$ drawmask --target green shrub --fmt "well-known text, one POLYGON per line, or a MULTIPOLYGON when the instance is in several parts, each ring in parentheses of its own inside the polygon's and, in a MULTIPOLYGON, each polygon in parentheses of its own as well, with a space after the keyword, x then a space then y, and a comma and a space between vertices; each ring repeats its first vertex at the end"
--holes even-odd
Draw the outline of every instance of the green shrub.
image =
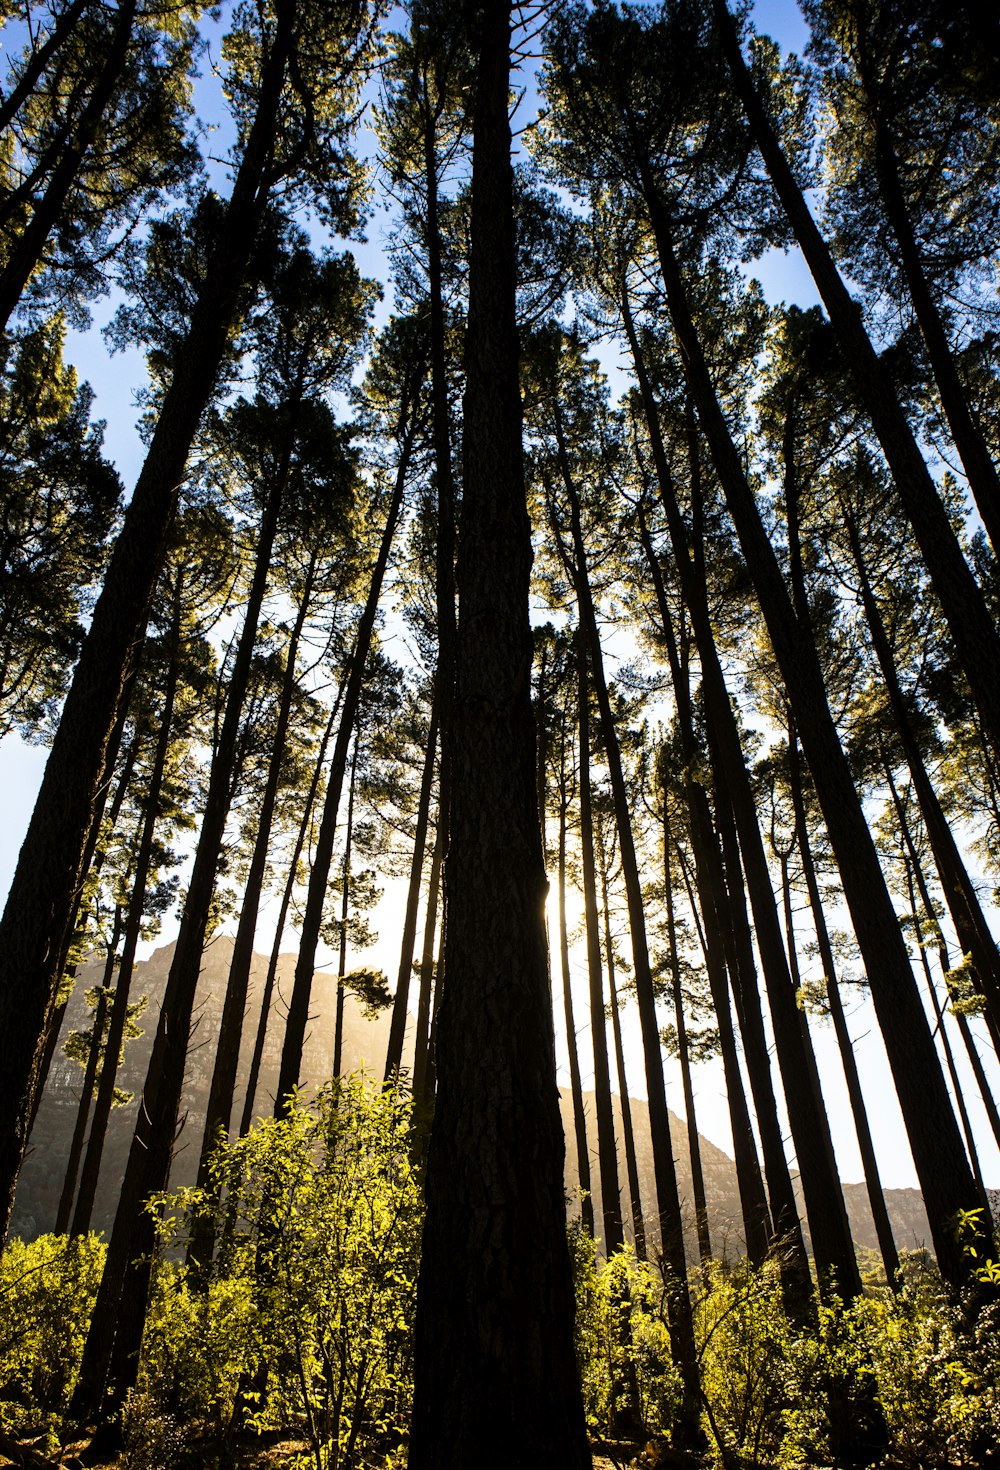
POLYGON ((759 1271, 742 1261, 732 1272, 713 1261, 704 1276, 704 1287, 695 1305, 695 1330, 701 1369, 702 1395, 712 1436, 722 1462, 756 1466, 782 1463, 787 1413, 796 1397, 793 1334, 784 1312, 776 1264, 769 1262, 759 1271))
POLYGON ((681 1402, 681 1382, 672 1362, 662 1281, 653 1267, 637 1259, 629 1247, 598 1263, 595 1243, 577 1223, 569 1230, 576 1288, 576 1348, 588 1425, 603 1436, 615 1436, 625 1427, 644 1436, 667 1431, 681 1402))
POLYGON ((412 1334, 422 1213, 421 1195, 410 1155, 410 1103, 407 1095, 357 1076, 335 1082, 310 1109, 294 1108, 284 1120, 263 1122, 245 1139, 219 1151, 212 1165, 216 1188, 206 1195, 190 1189, 165 1201, 164 1238, 181 1245, 202 1211, 214 1210, 221 1249, 206 1279, 192 1279, 186 1269, 168 1262, 160 1267, 144 1346, 142 1387, 159 1404, 214 1440, 227 1439, 239 1412, 261 1428, 295 1426, 304 1434, 317 1470, 350 1470, 372 1454, 394 1455, 406 1440, 412 1389, 412 1334))
POLYGON ((28 1243, 12 1238, 0 1258, 0 1424, 8 1434, 25 1435, 52 1429, 66 1405, 73 1385, 103 1266, 105 1246, 94 1234, 74 1238, 46 1235, 28 1243))

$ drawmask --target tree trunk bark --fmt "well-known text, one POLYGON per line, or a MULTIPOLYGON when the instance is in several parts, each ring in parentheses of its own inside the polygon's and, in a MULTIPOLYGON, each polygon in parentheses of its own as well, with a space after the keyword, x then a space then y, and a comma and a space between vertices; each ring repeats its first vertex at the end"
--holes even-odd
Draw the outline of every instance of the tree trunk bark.
POLYGON ((579 757, 579 799, 581 856, 594 1071, 595 1102, 598 1133, 598 1149, 605 1255, 610 1256, 624 1245, 608 1052, 597 899, 590 769, 590 708, 586 650, 581 632, 577 640, 579 757))
POLYGON ((663 791, 663 847, 665 898, 672 994, 685 1108, 699 1251, 702 1268, 706 1267, 712 1255, 706 1198, 687 1037, 676 930, 671 867, 672 841, 667 793, 663 791))
POLYGON ((560 794, 558 858, 559 942, 564 1010, 569 1061, 579 1188, 581 1192, 581 1221, 588 1235, 594 1237, 595 1223, 590 1164, 590 1155, 583 1097, 571 979, 566 904, 567 880, 567 825, 569 804, 566 767, 566 730, 563 718, 560 755, 560 794))
POLYGON ((645 1261, 647 1257, 646 1237, 630 1098, 628 1086, 615 974, 616 968, 610 917, 607 864, 605 858, 603 835, 599 833, 598 843, 605 950, 608 974, 610 1003, 622 1115, 623 1139, 632 1216, 635 1252, 638 1259, 645 1261))
POLYGON ((393 1005, 384 1076, 387 1084, 401 1068, 416 936, 417 921, 431 800, 433 791, 438 728, 436 693, 431 712, 417 813, 407 899, 401 944, 400 963, 393 1005))
POLYGON ((457 571, 461 593, 452 724, 453 785, 447 867, 447 980, 437 1026, 437 1095, 426 1177, 427 1211, 418 1291, 411 1470, 498 1470, 523 1456, 569 1469, 591 1464, 572 1338, 573 1298, 563 1196, 563 1144, 557 1096, 544 915, 545 883, 535 789, 535 743, 530 695, 532 641, 528 616, 531 543, 524 488, 515 299, 515 254, 508 112, 510 12, 505 0, 489 0, 477 14, 479 34, 475 101, 462 524, 457 571))
POLYGON ((820 956, 823 965, 825 986, 845 1076, 874 1224, 888 1284, 896 1291, 902 1286, 898 1278, 899 1260, 883 1192, 857 1064, 837 981, 836 967, 810 843, 794 723, 789 721, 789 771, 798 842, 820 956))

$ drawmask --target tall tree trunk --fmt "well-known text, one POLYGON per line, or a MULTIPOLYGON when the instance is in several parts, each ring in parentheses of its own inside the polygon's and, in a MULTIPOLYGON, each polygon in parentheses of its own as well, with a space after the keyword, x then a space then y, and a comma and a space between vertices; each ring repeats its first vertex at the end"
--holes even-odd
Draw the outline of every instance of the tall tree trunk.
POLYGON ((582 634, 577 635, 579 757, 579 799, 582 877, 583 887, 597 1123, 599 1164, 605 1253, 609 1256, 622 1248, 624 1241, 620 1204, 617 1156, 608 1053, 597 898, 590 768, 590 708, 586 652, 582 634))
POLYGON ((191 445, 229 339, 268 194, 267 173, 292 36, 294 8, 290 0, 279 0, 274 39, 262 72, 257 107, 246 146, 186 338, 178 353, 150 446, 112 555, 59 723, 0 926, 0 1026, 5 1038, 5 1066, 0 1083, 0 1239, 5 1238, 41 1063, 57 997, 59 957, 75 899, 85 846, 99 799, 106 755, 134 653, 141 639, 191 445))
POLYGON ((702 1266, 706 1266, 712 1255, 705 1188, 694 1100, 677 941, 672 878, 672 839, 667 792, 663 791, 663 849, 665 900, 672 995, 686 1116, 699 1254, 702 1266))
POLYGON ((595 1230, 595 1221, 591 1179, 590 1156, 583 1096, 571 978, 566 907, 567 881, 567 829, 569 802, 566 762, 566 727, 564 718, 562 723, 560 753, 560 796, 558 854, 559 942, 564 1012, 569 1063, 579 1187, 581 1194, 581 1220, 586 1233, 593 1238, 595 1230))
POLYGON ((436 835, 428 884, 428 894, 420 966, 420 980, 414 1048, 413 1095, 418 1104, 428 1104, 433 1096, 433 1068, 430 1062, 432 994, 434 990, 435 944, 443 859, 443 835, 439 827, 436 835))
POLYGON ((105 1066, 109 1061, 109 1055, 103 1045, 103 1034, 108 1012, 108 993, 111 989, 119 939, 121 935, 122 907, 117 903, 111 938, 108 943, 106 962, 96 1005, 93 1012, 92 1037, 85 1070, 71 1145, 55 1222, 54 1233, 61 1236, 67 1233, 85 1136, 103 1051, 105 1055, 105 1066))
POLYGON ((309 833, 313 808, 326 758, 326 753, 339 715, 346 682, 342 677, 320 744, 291 859, 277 919, 273 944, 262 993, 262 999, 241 1116, 239 1134, 241 1138, 246 1136, 252 1124, 275 981, 287 917, 297 880, 299 861, 309 833))
POLYGON ((616 968, 610 914, 607 863, 604 849, 603 834, 599 829, 597 848, 600 866, 601 898, 610 1003, 622 1115, 623 1135, 636 1256, 643 1261, 648 1259, 635 1138, 626 1069, 621 1023, 616 986, 616 968))
POLYGON ((506 0, 489 0, 475 12, 477 43, 464 437, 463 507, 458 569, 461 590, 452 725, 453 784, 447 866, 447 980, 437 1026, 437 1096, 426 1178, 427 1211, 418 1291, 411 1470, 465 1470, 472 1462, 493 1470, 525 1456, 566 1468, 589 1466, 590 1458, 572 1341, 573 1291, 565 1232, 562 1137, 556 1083, 544 916, 545 883, 535 789, 535 743, 530 695, 531 635, 528 617, 531 541, 524 489, 515 297, 515 251, 508 111, 510 14, 506 0))
POLYGON ((338 952, 338 971, 332 1075, 338 1079, 342 1073, 342 1065, 347 947, 347 928, 350 909, 350 882, 353 833, 353 820, 360 732, 356 731, 350 772, 344 853, 341 874, 342 889, 338 952))
MULTIPOLYGON (((844 284, 829 249, 816 226, 743 57, 736 29, 725 0, 713 0, 713 7, 734 82, 773 185, 799 243, 855 381, 859 401, 865 407, 892 474, 900 498, 925 561, 973 695, 994 746, 1000 746, 1000 684, 995 675, 1000 663, 1000 634, 963 554, 949 519, 894 390, 889 374, 880 360, 866 332, 861 311, 844 284)), ((945 1261, 955 1256, 957 1245, 943 1250, 945 1261)), ((936 1241, 943 1229, 940 1220, 934 1228, 936 1241)), ((652 213, 658 207, 647 193, 652 213)), ((804 746, 808 745, 804 729, 800 730, 804 746)))
POLYGON ((436 688, 430 717, 414 835, 414 842, 401 944, 400 962, 392 1012, 384 1076, 386 1084, 401 1068, 416 936, 417 922, 431 800, 433 792, 438 727, 436 693, 436 688))
POLYGON ((899 1260, 881 1184, 870 1127, 853 1046, 839 990, 835 961, 810 843, 794 722, 789 719, 789 775, 799 848, 824 976, 825 985, 850 1101, 870 1206, 888 1283, 896 1291, 902 1286, 898 1278, 899 1260))
POLYGON ((130 896, 105 1049, 105 1064, 102 1068, 70 1232, 77 1237, 90 1229, 109 1121, 112 1110, 120 1056, 127 1022, 130 994, 154 850, 156 824, 159 819, 163 782, 173 734, 173 717, 180 676, 181 607, 179 590, 176 595, 170 631, 170 656, 142 826, 136 856, 136 865, 130 896))
MULTIPOLYGON (((706 790, 694 777, 699 754, 694 735, 687 657, 681 660, 659 561, 655 554, 643 509, 639 508, 640 532, 653 584, 669 659, 685 768, 684 792, 687 805, 700 905, 689 888, 689 902, 697 920, 698 905, 703 913, 703 951, 719 1032, 734 1144, 734 1152, 748 1256, 755 1265, 761 1265, 770 1247, 772 1226, 740 1070, 730 1004, 725 935, 730 928, 726 915, 727 896, 706 790)), ((768 1169, 768 1180, 785 1176, 780 1196, 797 1242, 795 1249, 783 1251, 778 1261, 789 1300, 811 1301, 812 1284, 779 1125, 772 1130, 778 1148, 768 1169)), ((773 1095, 768 1078, 767 1090, 776 1124, 773 1095)), ((651 436, 658 433, 655 417, 651 421, 651 436)), ((779 1201, 777 1181, 773 1200, 779 1201)))
MULTIPOLYGON (((788 694, 841 875, 845 897, 871 985, 871 989, 926 1206, 939 1265, 946 1278, 957 1284, 967 1281, 973 1269, 972 1259, 956 1239, 951 1224, 961 1209, 978 1208, 977 1191, 968 1162, 870 830, 830 711, 815 645, 798 620, 715 391, 691 313, 665 215, 653 194, 649 203, 663 282, 691 393, 736 530, 788 694)), ((992 1228, 983 1222, 983 1248, 992 1249, 992 1228)), ((1000 685, 993 679, 993 688, 1000 699, 1000 685)))
POLYGON ((116 1418, 127 1393, 135 1385, 155 1246, 155 1221, 145 1202, 167 1186, 183 1080, 194 1001, 214 892, 216 874, 230 806, 243 709, 291 450, 284 467, 270 485, 258 532, 254 570, 236 656, 230 678, 223 721, 212 764, 201 829, 156 1032, 145 1085, 105 1265, 74 1396, 74 1413, 82 1417, 99 1411, 105 1419, 116 1418))
POLYGON ((561 473, 570 507, 572 558, 567 558, 575 589, 582 632, 588 644, 592 677, 599 711, 618 834, 620 859, 629 915, 635 983, 643 1045, 660 1231, 669 1297, 669 1325, 673 1357, 684 1383, 684 1401, 680 1418, 680 1438, 696 1442, 701 1434, 698 1425, 700 1391, 679 1196, 671 1140, 654 987, 649 958, 640 878, 620 749, 603 666, 603 654, 589 579, 577 491, 571 475, 561 429, 558 399, 553 404, 561 473))
POLYGON ((944 1022, 944 1013, 937 994, 924 942, 924 933, 919 914, 912 870, 904 847, 903 858, 910 911, 921 968, 923 972, 935 1020, 935 1034, 939 1037, 961 1122, 972 1172, 980 1191, 982 1203, 988 1210, 988 1199, 974 1135, 953 1053, 944 1022))
POLYGON ((400 458, 379 548, 357 634, 342 710, 310 875, 291 996, 288 1009, 275 1102, 275 1117, 281 1116, 298 1083, 318 944, 332 861, 338 811, 346 769, 348 751, 354 730, 382 588, 400 513, 413 444, 414 426, 411 416, 413 406, 408 400, 402 407, 399 426, 400 458))
MULTIPOLYGON (((951 967, 947 945, 936 914, 919 854, 906 814, 905 808, 893 781, 889 785, 892 792, 905 848, 909 856, 909 864, 929 922, 933 923, 937 942, 939 964, 947 987, 951 967)), ((952 1010, 964 1041, 969 1059, 996 1142, 1000 1147, 1000 1118, 992 1089, 987 1079, 967 1016, 960 1010, 952 1010)), ((887 774, 892 775, 887 764, 887 774)))
POLYGON ((848 509, 844 510, 844 522, 858 574, 863 606, 897 730, 947 902, 963 952, 971 955, 974 971, 974 982, 985 998, 995 1036, 1000 1026, 1000 954, 952 831, 924 763, 892 655, 891 646, 868 573, 856 521, 848 509))
MULTIPOLYGON (((296 665, 299 642, 310 604, 317 560, 317 553, 313 553, 286 650, 285 667, 264 791, 256 821, 256 833, 229 970, 199 1158, 196 1188, 210 1193, 210 1160, 215 1149, 229 1135, 253 954, 253 946, 270 845, 271 833, 285 753, 285 746, 296 683, 296 665)), ((214 1247, 214 1210, 204 1210, 198 1219, 188 1243, 187 1264, 200 1272, 209 1261, 214 1247)))

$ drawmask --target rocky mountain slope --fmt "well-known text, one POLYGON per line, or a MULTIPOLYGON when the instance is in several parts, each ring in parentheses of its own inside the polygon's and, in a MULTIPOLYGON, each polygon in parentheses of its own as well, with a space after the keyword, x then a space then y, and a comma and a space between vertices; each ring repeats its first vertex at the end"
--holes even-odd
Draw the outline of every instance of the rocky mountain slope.
MULTIPOLYGON (((13 1230, 28 1238, 52 1228, 62 1186, 82 1076, 79 1066, 65 1057, 60 1047, 56 1055, 19 1184, 13 1230)), ((177 1141, 171 1182, 175 1187, 194 1181, 214 1057, 212 1042, 219 1025, 233 941, 223 935, 206 949, 185 1082, 185 1116, 177 1141)), ((135 1094, 133 1101, 112 1114, 95 1211, 95 1228, 108 1230, 125 1166, 157 1014, 174 947, 166 945, 137 968, 132 994, 149 994, 149 1007, 141 1022, 145 1033, 128 1046, 121 1085, 135 1094)), ((735 1258, 744 1250, 734 1162, 705 1137, 700 1139, 714 1255, 735 1258)), ((337 978, 317 971, 312 998, 312 1020, 305 1049, 303 1076, 315 1086, 331 1074, 337 978)), ((381 1076, 388 1037, 388 1013, 369 1021, 350 995, 345 1006, 344 1070, 363 1067, 381 1076)), ((278 1071, 284 1002, 290 992, 295 956, 282 955, 256 1104, 258 1113, 269 1115, 278 1071)), ((930 1239, 919 1191, 891 1190, 886 1193, 898 1246, 912 1250, 930 1239)), ((646 1102, 631 1100, 643 1207, 649 1240, 655 1240, 655 1194, 646 1102)), ((696 1260, 693 1196, 685 1123, 673 1113, 670 1119, 689 1259, 696 1260)), ((875 1249, 876 1239, 864 1184, 847 1184, 844 1191, 857 1244, 875 1249)), ((87 1025, 89 1017, 83 993, 100 979, 101 966, 95 963, 82 969, 64 1026, 67 1030, 87 1025)), ((601 1219, 593 1093, 584 1095, 596 1219, 601 1219)), ((267 960, 254 956, 247 1032, 256 1030, 267 960)), ((575 1148, 567 1148, 566 1187, 572 1213, 577 1213, 579 1193, 575 1148)), ((629 1219, 619 1099, 615 1098, 623 1214, 629 1219)), ((237 1116, 243 1105, 251 1043, 244 1048, 237 1085, 237 1116)), ((564 1125, 570 1137, 573 1109, 565 1088, 561 1095, 564 1125)))

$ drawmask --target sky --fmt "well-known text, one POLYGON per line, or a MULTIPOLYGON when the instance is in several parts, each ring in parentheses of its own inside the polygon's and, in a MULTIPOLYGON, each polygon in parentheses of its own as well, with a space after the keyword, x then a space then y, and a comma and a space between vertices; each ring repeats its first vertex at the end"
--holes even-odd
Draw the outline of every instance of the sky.
MULTIPOLYGON (((105 421, 105 452, 115 462, 127 488, 134 482, 142 461, 142 445, 136 430, 135 392, 146 380, 141 354, 133 349, 110 358, 100 330, 113 312, 114 299, 96 304, 92 329, 68 333, 66 356, 97 392, 95 414, 105 421)), ((890 1188, 915 1185, 915 1176, 883 1048, 869 1002, 846 1000, 861 1073, 868 1095, 883 1181, 890 1188)), ((0 896, 6 893, 46 757, 44 749, 9 737, 0 743, 0 789, 4 790, 0 827, 0 896)), ((862 1178, 862 1172, 832 1027, 823 1025, 812 1028, 842 1176, 849 1181, 862 1178)), ((772 250, 753 267, 769 302, 790 301, 807 308, 819 299, 799 251, 772 250)), ((699 1129, 731 1154, 731 1139, 721 1063, 701 1063, 695 1070, 699 1129)), ((802 51, 808 35, 794 0, 756 0, 753 18, 758 29, 772 35, 785 51, 802 51)), ((375 951, 364 959, 382 966, 394 982, 398 959, 398 930, 404 895, 402 882, 389 883, 373 921, 383 936, 375 951)), ((363 272, 386 280, 385 243, 391 224, 385 213, 375 215, 368 228, 368 244, 354 247, 363 272)), ((220 111, 219 84, 211 66, 224 27, 220 23, 209 34, 209 50, 195 97, 199 114, 210 122, 220 111)), ((972 1081, 958 1059, 966 1082, 988 1184, 1000 1187, 1000 1161, 972 1081)), ((633 1092, 642 1096, 640 1031, 633 1009, 623 1019, 633 1092)), ((668 1063, 668 1101, 677 1114, 683 1113, 677 1064, 668 1063)), ((589 1031, 582 1025, 578 1039, 586 1083, 586 1055, 591 1051, 589 1031)), ((565 1040, 559 1037, 560 1082, 568 1083, 565 1040)), ((576 960, 581 997, 587 993, 580 955, 576 960)), ((578 1015, 586 1017, 586 1006, 578 1002, 578 1015)), ((996 1082, 1000 1074, 994 1064, 991 1074, 996 1082)), ((171 937, 169 928, 156 944, 171 937)), ((557 1027, 562 1005, 557 999, 557 1027)))

